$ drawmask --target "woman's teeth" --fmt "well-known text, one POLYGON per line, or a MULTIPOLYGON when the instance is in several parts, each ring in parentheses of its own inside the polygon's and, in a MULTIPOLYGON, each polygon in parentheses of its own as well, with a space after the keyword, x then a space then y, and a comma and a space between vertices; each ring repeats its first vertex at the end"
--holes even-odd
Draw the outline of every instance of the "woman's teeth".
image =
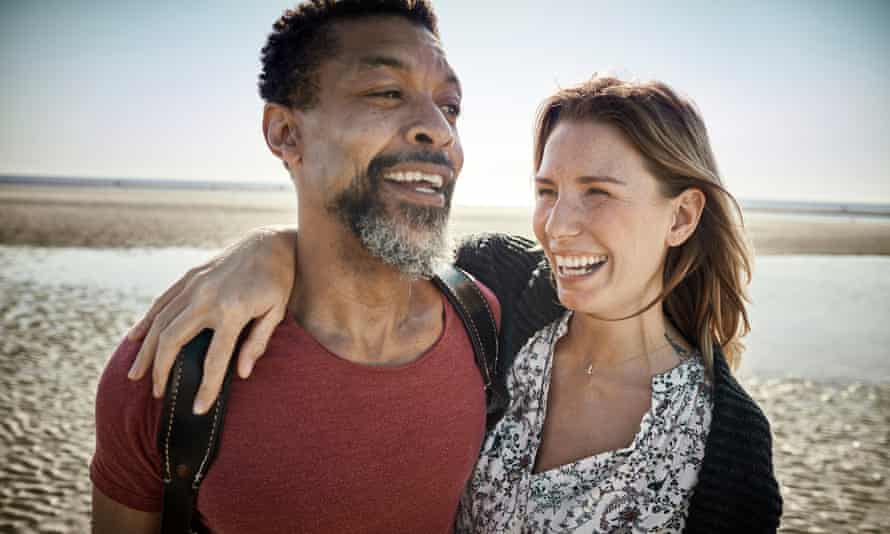
POLYGON ((608 260, 608 255, 596 255, 594 256, 555 256, 558 273, 562 276, 582 276, 590 273, 598 268, 608 260))

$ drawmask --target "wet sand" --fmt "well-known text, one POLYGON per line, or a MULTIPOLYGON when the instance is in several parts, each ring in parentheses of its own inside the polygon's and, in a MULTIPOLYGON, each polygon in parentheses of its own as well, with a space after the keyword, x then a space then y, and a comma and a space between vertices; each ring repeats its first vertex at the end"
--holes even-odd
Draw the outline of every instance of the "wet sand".
MULTIPOLYGON (((90 501, 88 466, 93 450, 93 405, 97 381, 105 362, 124 331, 149 300, 124 293, 63 286, 11 283, 0 276, 0 413, 4 414, 0 428, 0 532, 87 532, 90 501)), ((786 502, 782 533, 890 532, 890 384, 820 383, 798 380, 760 381, 748 378, 745 383, 770 418, 775 437, 775 466, 786 502)))
MULTIPOLYGON (((249 229, 262 225, 296 223, 295 195, 291 192, 176 191, 0 185, 0 244, 94 247, 189 246, 216 248, 230 243, 249 229)), ((745 215, 747 232, 758 254, 890 254, 890 218, 825 216, 787 216, 772 213, 750 212, 745 215)), ((527 235, 531 233, 530 210, 526 208, 480 208, 456 206, 452 217, 452 234, 458 236, 473 232, 494 231, 527 235)))
MULTIPOLYGON (((99 288, 41 274, 29 280, 14 275, 16 252, 0 252, 0 415, 0 532, 89 532, 90 487, 87 468, 94 448, 93 407, 96 384, 104 364, 129 324, 148 304, 148 296, 121 285, 119 289, 99 288)), ((774 434, 775 467, 786 502, 781 532, 890 532, 890 377, 818 381, 789 377, 774 380, 746 372, 742 380, 770 418, 774 434)), ((270 193, 265 206, 255 197, 247 208, 238 202, 239 193, 194 197, 199 206, 191 206, 181 194, 152 193, 136 200, 111 194, 99 199, 95 193, 76 199, 70 190, 29 203, 23 197, 11 202, 9 191, 0 190, 0 242, 50 246, 183 246, 216 247, 256 224, 287 223, 293 220, 293 210, 270 193)), ((871 231, 841 219, 815 218, 819 235, 798 241, 796 252, 887 254, 888 224, 879 220, 862 223, 871 231), (838 242, 846 235, 853 244, 838 242)), ((753 237, 759 251, 770 250, 766 243, 782 243, 801 224, 778 216, 779 229, 766 223, 761 238, 753 237)), ((486 210, 476 211, 473 221, 504 226, 507 232, 525 222, 486 210)))

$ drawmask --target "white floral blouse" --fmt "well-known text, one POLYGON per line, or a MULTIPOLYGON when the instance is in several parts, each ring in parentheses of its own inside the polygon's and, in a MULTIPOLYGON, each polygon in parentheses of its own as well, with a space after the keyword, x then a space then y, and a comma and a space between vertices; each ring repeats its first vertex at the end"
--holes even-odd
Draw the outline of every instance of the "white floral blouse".
POLYGON ((604 533, 675 533, 683 530, 693 489, 698 477, 711 418, 712 400, 701 355, 687 353, 678 366, 652 378, 652 407, 642 418, 639 431, 627 448, 605 452, 540 473, 532 473, 542 434, 555 344, 566 333, 571 312, 567 312, 563 317, 537 332, 518 354, 507 383, 512 401, 505 416, 486 436, 478 462, 460 504, 456 524, 457 533, 541 533, 564 532, 604 533))

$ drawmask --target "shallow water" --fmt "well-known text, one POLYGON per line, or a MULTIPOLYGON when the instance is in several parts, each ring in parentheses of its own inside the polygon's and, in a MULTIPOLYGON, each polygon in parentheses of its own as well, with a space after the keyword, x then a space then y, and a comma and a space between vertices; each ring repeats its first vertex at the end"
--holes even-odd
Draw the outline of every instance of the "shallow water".
MULTIPOLYGON (((890 532, 890 376, 886 354, 890 333, 883 326, 890 317, 882 298, 890 293, 890 258, 759 257, 753 295, 752 316, 755 328, 743 366, 744 382, 770 418, 774 432, 775 465, 786 502, 782 532, 890 532)), ((178 273, 207 257, 209 251, 196 249, 106 250, 0 247, 0 422, 0 532, 88 532, 90 483, 87 468, 94 447, 92 421, 95 387, 105 362, 133 319, 178 273)))

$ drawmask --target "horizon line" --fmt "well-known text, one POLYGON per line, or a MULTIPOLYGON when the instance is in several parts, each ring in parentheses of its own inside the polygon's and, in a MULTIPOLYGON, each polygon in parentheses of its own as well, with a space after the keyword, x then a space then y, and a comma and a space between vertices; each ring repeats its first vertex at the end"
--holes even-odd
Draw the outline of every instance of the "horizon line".
MULTIPOLYGON (((271 192, 292 190, 292 184, 269 181, 209 180, 187 180, 171 178, 120 178, 98 177, 77 177, 52 175, 0 174, 0 185, 83 187, 161 190, 212 191, 238 191, 271 192)), ((868 202, 841 202, 767 199, 763 198, 737 198, 743 210, 791 213, 869 215, 890 216, 890 203, 868 202)), ((521 205, 497 206, 507 208, 521 208, 526 206, 521 205)), ((480 207, 484 205, 471 204, 465 206, 480 207)))

